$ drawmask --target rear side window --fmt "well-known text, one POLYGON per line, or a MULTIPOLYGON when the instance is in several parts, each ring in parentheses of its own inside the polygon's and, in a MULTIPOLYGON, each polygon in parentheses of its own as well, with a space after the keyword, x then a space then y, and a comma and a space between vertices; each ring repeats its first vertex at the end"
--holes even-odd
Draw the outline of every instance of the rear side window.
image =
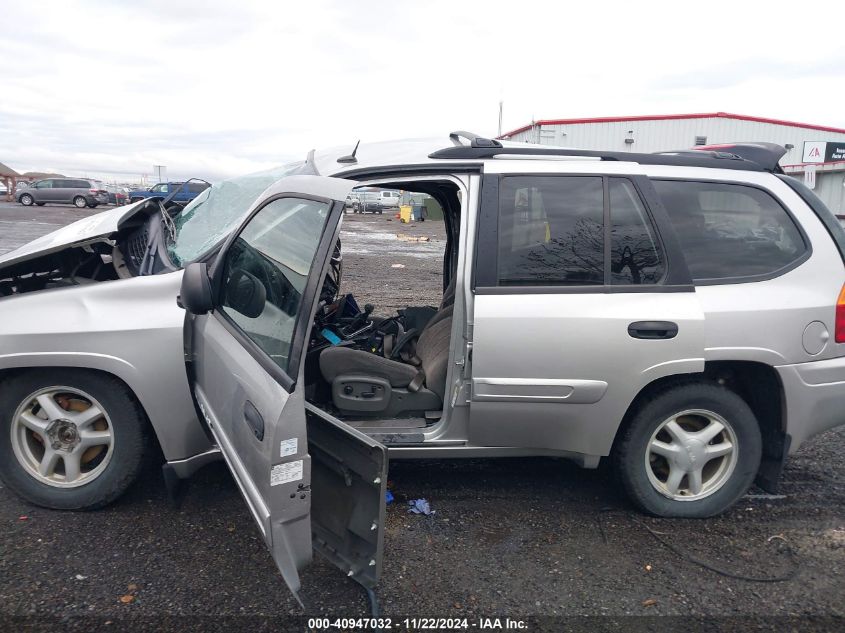
POLYGON ((665 269, 657 240, 642 202, 630 181, 618 178, 611 178, 609 182, 610 213, 611 219, 611 283, 615 285, 657 284, 664 275, 665 269))
POLYGON ((771 276, 789 267, 807 253, 807 247, 797 226, 787 212, 775 198, 763 190, 747 185, 706 182, 657 180, 653 182, 674 227, 693 280, 698 282, 715 281, 749 281, 771 276))
POLYGON ((498 271, 498 285, 600 285, 604 283, 603 182, 602 177, 509 177, 503 179, 500 193, 498 271))
POLYGON ((499 286, 588 286, 657 284, 663 278, 665 271, 664 259, 646 210, 633 184, 625 178, 607 178, 607 206, 605 202, 605 179, 600 176, 558 176, 550 177, 504 177, 500 190, 497 266, 497 280, 499 286), (610 221, 608 227, 605 221, 606 206, 610 221))

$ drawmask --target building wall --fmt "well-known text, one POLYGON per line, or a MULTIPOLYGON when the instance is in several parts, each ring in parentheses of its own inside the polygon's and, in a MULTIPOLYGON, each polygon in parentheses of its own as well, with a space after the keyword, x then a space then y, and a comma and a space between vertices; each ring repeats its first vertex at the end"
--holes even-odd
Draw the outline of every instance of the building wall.
MULTIPOLYGON (((845 141, 845 134, 795 126, 723 117, 704 117, 700 118, 687 118, 574 123, 568 124, 535 124, 527 129, 502 137, 508 140, 592 150, 629 151, 646 153, 693 148, 697 136, 706 137, 706 144, 741 142, 770 142, 785 146, 789 143, 793 146, 781 160, 781 165, 797 165, 802 162, 804 141, 845 141), (626 143, 625 138, 633 138, 634 143, 626 143)), ((835 213, 845 214, 845 193, 843 189, 843 170, 818 172, 815 191, 835 213)), ((845 171, 845 163, 840 167, 845 171)))

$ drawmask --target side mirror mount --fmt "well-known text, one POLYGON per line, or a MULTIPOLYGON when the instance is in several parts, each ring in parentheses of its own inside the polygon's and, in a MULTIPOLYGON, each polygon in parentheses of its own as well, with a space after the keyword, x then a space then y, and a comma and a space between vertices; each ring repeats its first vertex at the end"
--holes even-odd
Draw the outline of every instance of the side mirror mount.
POLYGON ((206 314, 214 308, 214 301, 211 283, 206 263, 195 262, 188 265, 184 271, 181 285, 180 294, 177 300, 177 304, 188 312, 197 315, 206 314))

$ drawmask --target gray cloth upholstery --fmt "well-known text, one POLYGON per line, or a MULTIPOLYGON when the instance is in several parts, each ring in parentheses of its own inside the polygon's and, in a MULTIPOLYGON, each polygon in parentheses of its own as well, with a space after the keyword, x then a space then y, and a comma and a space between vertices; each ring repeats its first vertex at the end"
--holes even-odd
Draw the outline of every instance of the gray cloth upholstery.
POLYGON ((416 375, 418 371, 417 367, 397 361, 390 360, 369 352, 354 349, 347 347, 329 347, 322 352, 319 357, 320 370, 326 380, 331 383, 337 376, 346 374, 369 375, 381 377, 389 381, 392 387, 406 387, 416 375))
POLYGON ((425 328, 416 343, 416 355, 420 362, 420 368, 400 361, 387 359, 369 352, 343 347, 329 347, 320 354, 319 363, 322 375, 330 384, 337 376, 346 374, 381 377, 389 381, 392 387, 407 387, 421 369, 425 376, 425 387, 439 396, 443 401, 446 385, 446 377, 448 366, 453 306, 438 311, 425 328))
POLYGON ((439 309, 442 310, 453 305, 455 300, 456 286, 457 274, 453 273, 450 281, 445 290, 440 304, 439 309))
POLYGON ((425 386, 431 391, 435 393, 443 400, 446 386, 446 378, 449 356, 450 340, 452 320, 450 306, 448 316, 440 319, 425 329, 417 342, 416 353, 421 362, 421 367, 425 374, 425 386))

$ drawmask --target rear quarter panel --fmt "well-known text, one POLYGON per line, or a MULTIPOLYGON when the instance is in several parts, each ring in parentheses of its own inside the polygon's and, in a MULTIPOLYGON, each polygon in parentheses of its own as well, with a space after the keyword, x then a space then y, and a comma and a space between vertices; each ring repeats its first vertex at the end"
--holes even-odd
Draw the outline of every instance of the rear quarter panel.
MULTIPOLYGON (((685 168, 654 166, 646 168, 651 178, 680 177, 696 180, 706 179, 757 185, 769 191, 786 207, 803 230, 812 248, 811 257, 795 268, 770 280, 746 283, 698 286, 696 292, 705 316, 705 361, 755 361, 772 367, 777 371, 783 388, 784 410, 783 430, 792 437, 790 452, 795 452, 803 441, 829 428, 845 423, 845 345, 834 341, 836 301, 845 281, 845 266, 833 240, 817 216, 791 188, 771 174, 722 170, 690 170, 685 168), (804 346, 804 330, 813 322, 821 322, 829 335, 818 353, 810 353, 804 346)), ((819 337, 809 338, 817 343, 822 343, 819 337)))

